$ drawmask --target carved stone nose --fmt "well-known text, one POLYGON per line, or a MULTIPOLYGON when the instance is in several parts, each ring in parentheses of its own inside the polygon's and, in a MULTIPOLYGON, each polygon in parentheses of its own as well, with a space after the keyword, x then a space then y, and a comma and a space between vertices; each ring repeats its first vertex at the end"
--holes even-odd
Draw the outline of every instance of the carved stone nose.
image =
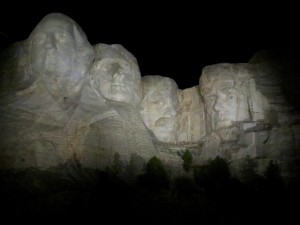
POLYGON ((52 38, 48 38, 45 44, 45 48, 48 49, 54 49, 55 48, 55 44, 53 39, 52 38))
POLYGON ((217 98, 213 107, 214 110, 217 111, 221 111, 223 107, 222 105, 225 103, 221 103, 223 102, 219 99, 221 98, 217 98))
POLYGON ((116 71, 113 75, 113 80, 117 82, 122 82, 124 78, 124 74, 122 73, 120 73, 116 71))

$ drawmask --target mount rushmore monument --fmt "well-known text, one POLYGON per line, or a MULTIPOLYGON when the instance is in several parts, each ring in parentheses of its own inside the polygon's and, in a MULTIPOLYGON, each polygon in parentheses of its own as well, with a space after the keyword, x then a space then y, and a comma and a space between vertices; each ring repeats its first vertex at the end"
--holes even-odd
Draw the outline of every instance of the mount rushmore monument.
POLYGON ((182 173, 182 160, 179 153, 188 149, 192 154, 194 164, 201 164, 219 155, 233 164, 248 156, 256 160, 260 169, 264 168, 270 160, 276 160, 282 169, 283 176, 287 177, 295 175, 300 153, 300 139, 299 94, 299 69, 297 60, 283 60, 267 51, 257 52, 248 63, 223 63, 205 66, 199 73, 199 85, 182 90, 178 89, 176 82, 170 78, 157 75, 149 75, 141 76, 137 60, 129 51, 119 44, 108 45, 100 43, 92 46, 80 26, 70 18, 60 13, 52 13, 45 16, 26 39, 9 46, 1 55, 0 109, 1 113, 0 148, 0 168, 18 168, 35 167, 44 169, 61 164, 74 157, 87 167, 103 169, 117 162, 123 169, 130 164, 134 164, 137 173, 142 170, 144 163, 154 156, 159 158, 168 166, 170 173, 182 173))

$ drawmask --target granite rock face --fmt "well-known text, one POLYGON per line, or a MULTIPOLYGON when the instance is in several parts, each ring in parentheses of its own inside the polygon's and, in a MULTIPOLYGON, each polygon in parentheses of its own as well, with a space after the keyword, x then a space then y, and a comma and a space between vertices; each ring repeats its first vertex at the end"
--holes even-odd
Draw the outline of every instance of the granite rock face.
MULTIPOLYGON (((112 45, 100 44, 91 46, 81 28, 71 19, 63 14, 53 13, 43 18, 30 35, 28 39, 14 45, 2 54, 1 69, 1 137, 1 148, 0 152, 1 168, 14 167, 18 168, 34 166, 40 168, 46 168, 57 165, 75 157, 85 166, 96 168, 104 168, 112 164, 116 156, 124 165, 124 169, 130 162, 142 168, 143 162, 156 154, 151 134, 143 122, 138 110, 138 105, 142 97, 141 86, 141 76, 135 57, 120 45, 112 45), (140 162, 136 164, 138 158, 140 162)), ((137 172, 142 170, 138 167, 137 172)))
MULTIPOLYGON (((142 166, 152 157, 158 154, 152 142, 153 137, 143 122, 138 109, 142 97, 141 76, 135 57, 128 52, 125 48, 120 45, 112 45, 98 44, 94 46, 96 54, 95 60, 90 70, 86 84, 83 90, 79 105, 75 111, 73 121, 69 124, 78 124, 79 127, 72 128, 70 133, 74 134, 78 130, 78 135, 74 139, 82 139, 82 143, 76 145, 69 152, 78 151, 78 146, 82 146, 78 154, 82 154, 82 164, 88 167, 104 169, 104 168, 120 161, 122 165, 122 173, 128 167, 138 167, 134 170, 138 172, 142 170, 142 166), (86 135, 82 137, 82 130, 85 130, 86 135)), ((74 144, 74 141, 69 142, 74 144)))
POLYGON ((120 174, 137 175, 142 171, 147 161, 154 156, 160 157, 174 175, 182 172, 182 160, 178 154, 188 148, 193 155, 194 164, 203 163, 219 155, 233 163, 248 156, 256 159, 259 163, 259 168, 263 168, 271 160, 277 160, 285 177, 292 176, 292 171, 299 171, 299 163, 300 135, 299 98, 297 98, 299 79, 294 77, 298 75, 299 67, 296 62, 265 53, 258 53, 247 63, 228 64, 222 63, 204 67, 200 76, 199 85, 182 90, 178 89, 176 82, 170 78, 157 75, 141 76, 137 60, 131 53, 122 46, 117 44, 109 45, 100 43, 91 47, 85 34, 77 23, 63 14, 53 13, 43 18, 26 40, 14 44, 1 54, 0 71, 1 75, 0 94, 1 131, 0 136, 0 168, 18 168, 31 167, 46 168, 60 164, 74 157, 87 167, 103 169, 110 167, 118 168, 120 174))
POLYGON ((3 63, 1 78, 4 82, 1 82, 1 167, 23 167, 34 166, 42 168, 56 165, 65 161, 66 155, 66 141, 63 134, 64 128, 68 123, 70 117, 77 106, 87 70, 94 57, 94 52, 84 33, 75 21, 61 14, 56 13, 45 16, 32 32, 28 39, 16 45, 7 53, 10 57, 5 59, 3 63))
POLYGON ((140 105, 140 112, 143 120, 149 129, 153 132, 155 136, 159 141, 171 143, 175 143, 177 140, 177 126, 178 106, 179 102, 177 93, 178 89, 177 85, 175 81, 167 77, 157 76, 151 76, 149 75, 142 78, 143 97, 142 101, 140 105))
POLYGON ((232 161, 244 158, 248 155, 253 158, 261 159, 262 164, 268 159, 277 160, 283 169, 283 173, 288 173, 288 164, 299 157, 299 145, 297 141, 300 135, 297 131, 299 124, 299 114, 292 105, 288 103, 282 91, 279 71, 264 64, 228 64, 224 63, 204 67, 200 80, 200 88, 203 98, 205 107, 207 136, 204 139, 204 158, 212 158, 219 155, 232 161), (212 145, 214 145, 214 151, 210 150, 212 145))
POLYGON ((178 89, 177 84, 171 78, 151 75, 142 77, 143 97, 140 107, 140 112, 144 122, 147 126, 154 134, 157 140, 162 142, 175 144, 194 143, 198 142, 205 134, 205 122, 204 105, 200 95, 199 86, 196 86, 182 90, 178 89))
POLYGON ((182 90, 178 90, 179 106, 178 111, 178 115, 177 122, 178 120, 177 139, 178 143, 197 143, 200 139, 204 137, 206 133, 205 120, 205 115, 204 106, 200 92, 199 85, 193 87, 182 90))
POLYGON ((98 44, 94 46, 96 54, 95 59, 91 71, 91 78, 94 84, 95 88, 99 93, 101 95, 108 99, 120 102, 131 103, 129 104, 137 105, 140 101, 142 97, 141 88, 141 77, 139 69, 136 58, 123 47, 124 46, 114 44, 114 45, 98 44))

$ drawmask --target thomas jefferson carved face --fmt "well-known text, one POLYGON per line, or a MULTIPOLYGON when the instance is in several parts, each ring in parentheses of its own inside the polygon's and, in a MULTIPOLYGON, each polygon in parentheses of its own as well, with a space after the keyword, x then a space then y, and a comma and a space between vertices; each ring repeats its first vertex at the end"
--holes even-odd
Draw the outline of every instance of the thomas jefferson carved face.
POLYGON ((129 103, 135 105, 139 103, 141 98, 141 78, 139 70, 137 64, 133 58, 133 56, 128 53, 126 49, 119 45, 113 45, 111 46, 102 44, 98 44, 95 48, 97 53, 97 58, 92 67, 91 72, 92 85, 94 86, 97 92, 106 98, 110 100, 121 102, 129 103))
POLYGON ((41 75, 45 85, 50 93, 53 95, 59 95, 67 97, 71 97, 79 92, 82 86, 88 64, 93 60, 93 51, 85 35, 79 26, 70 18, 62 14, 56 13, 52 13, 43 18, 33 31, 28 39, 31 59, 31 68, 33 72, 39 76, 41 75))

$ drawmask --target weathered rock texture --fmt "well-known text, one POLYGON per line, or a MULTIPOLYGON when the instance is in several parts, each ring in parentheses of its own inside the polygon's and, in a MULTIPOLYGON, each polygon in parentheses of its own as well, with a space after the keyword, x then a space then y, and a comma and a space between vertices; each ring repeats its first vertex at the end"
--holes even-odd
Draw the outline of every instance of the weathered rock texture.
POLYGON ((141 77, 136 58, 121 45, 113 45, 99 44, 91 46, 79 25, 67 16, 54 12, 44 17, 27 39, 10 46, 1 56, 0 111, 1 115, 0 152, 0 168, 21 167, 31 167, 46 168, 60 164, 74 157, 87 167, 104 169, 112 166, 122 174, 136 175, 142 171, 147 160, 154 156, 161 158, 171 174, 182 173, 182 160, 178 153, 188 149, 192 152, 195 164, 204 162, 217 156, 221 156, 232 162, 251 156, 259 162, 259 168, 263 168, 272 159, 278 161, 286 177, 294 175, 298 172, 300 141, 300 129, 298 89, 299 80, 297 60, 292 61, 267 52, 258 53, 247 63, 234 64, 222 63, 204 67, 198 85, 184 90, 179 90, 175 81, 167 77, 149 75, 141 77))
MULTIPOLYGON (((92 66, 77 109, 75 113, 74 122, 81 128, 71 129, 70 134, 78 130, 76 139, 82 138, 82 149, 77 153, 82 154, 82 161, 85 166, 102 169, 113 164, 117 159, 121 161, 126 168, 132 161, 131 157, 140 158, 140 162, 148 160, 155 155, 157 152, 152 142, 153 137, 143 122, 138 109, 139 103, 142 97, 141 86, 141 78, 138 66, 135 58, 125 49, 119 45, 111 45, 99 44, 95 46, 96 58, 92 66), (81 129, 87 128, 86 137, 82 137, 81 129), (87 119, 83 122, 78 122, 83 118, 87 119)), ((74 152, 78 150, 78 145, 69 151, 74 152)), ((136 163, 139 165, 143 165, 143 163, 136 163)), ((140 167, 137 171, 142 171, 140 167)))
POLYGON ((208 66, 203 69, 200 81, 200 89, 204 100, 206 115, 206 123, 207 135, 204 139, 204 158, 212 158, 219 155, 230 160, 236 160, 244 158, 248 155, 254 158, 260 159, 261 163, 265 163, 268 159, 273 159, 278 161, 283 169, 283 173, 289 174, 290 172, 288 165, 299 157, 299 145, 297 140, 299 140, 299 115, 293 106, 287 102, 281 88, 279 71, 264 64, 248 64, 219 64, 208 66))
POLYGON ((155 136, 159 141, 171 143, 175 143, 177 140, 177 120, 178 104, 179 104, 177 92, 178 88, 174 80, 167 77, 157 76, 145 76, 142 78, 143 92, 143 98, 140 107, 140 112, 143 120, 149 129, 153 132, 155 136))
POLYGON ((42 20, 32 32, 27 40, 15 45, 4 54, 3 66, 1 68, 1 102, 1 167, 23 167, 34 166, 42 168, 56 165, 65 161, 66 157, 66 140, 64 134, 64 130, 71 116, 78 104, 79 99, 87 70, 94 57, 94 52, 85 35, 79 26, 71 19, 61 14, 50 14, 43 18, 42 20), (4 57, 8 54, 8 58, 4 57))
POLYGON ((199 85, 193 87, 182 90, 178 90, 179 106, 178 111, 178 115, 177 122, 178 120, 177 139, 178 143, 197 143, 201 138, 205 136, 206 132, 205 123, 205 116, 204 105, 200 93, 199 85))
POLYGON ((1 70, 1 128, 1 168, 14 167, 32 167, 45 168, 63 163, 69 159, 75 157, 85 166, 103 169, 113 163, 116 158, 126 166, 140 166, 136 171, 140 171, 144 162, 135 163, 136 159, 147 160, 156 154, 156 150, 152 142, 152 137, 142 120, 138 110, 138 105, 142 97, 140 72, 135 57, 120 45, 111 45, 99 44, 93 47, 89 43, 80 27, 71 19, 61 14, 54 13, 47 16, 38 24, 27 40, 16 44, 9 49, 3 55, 1 70))

